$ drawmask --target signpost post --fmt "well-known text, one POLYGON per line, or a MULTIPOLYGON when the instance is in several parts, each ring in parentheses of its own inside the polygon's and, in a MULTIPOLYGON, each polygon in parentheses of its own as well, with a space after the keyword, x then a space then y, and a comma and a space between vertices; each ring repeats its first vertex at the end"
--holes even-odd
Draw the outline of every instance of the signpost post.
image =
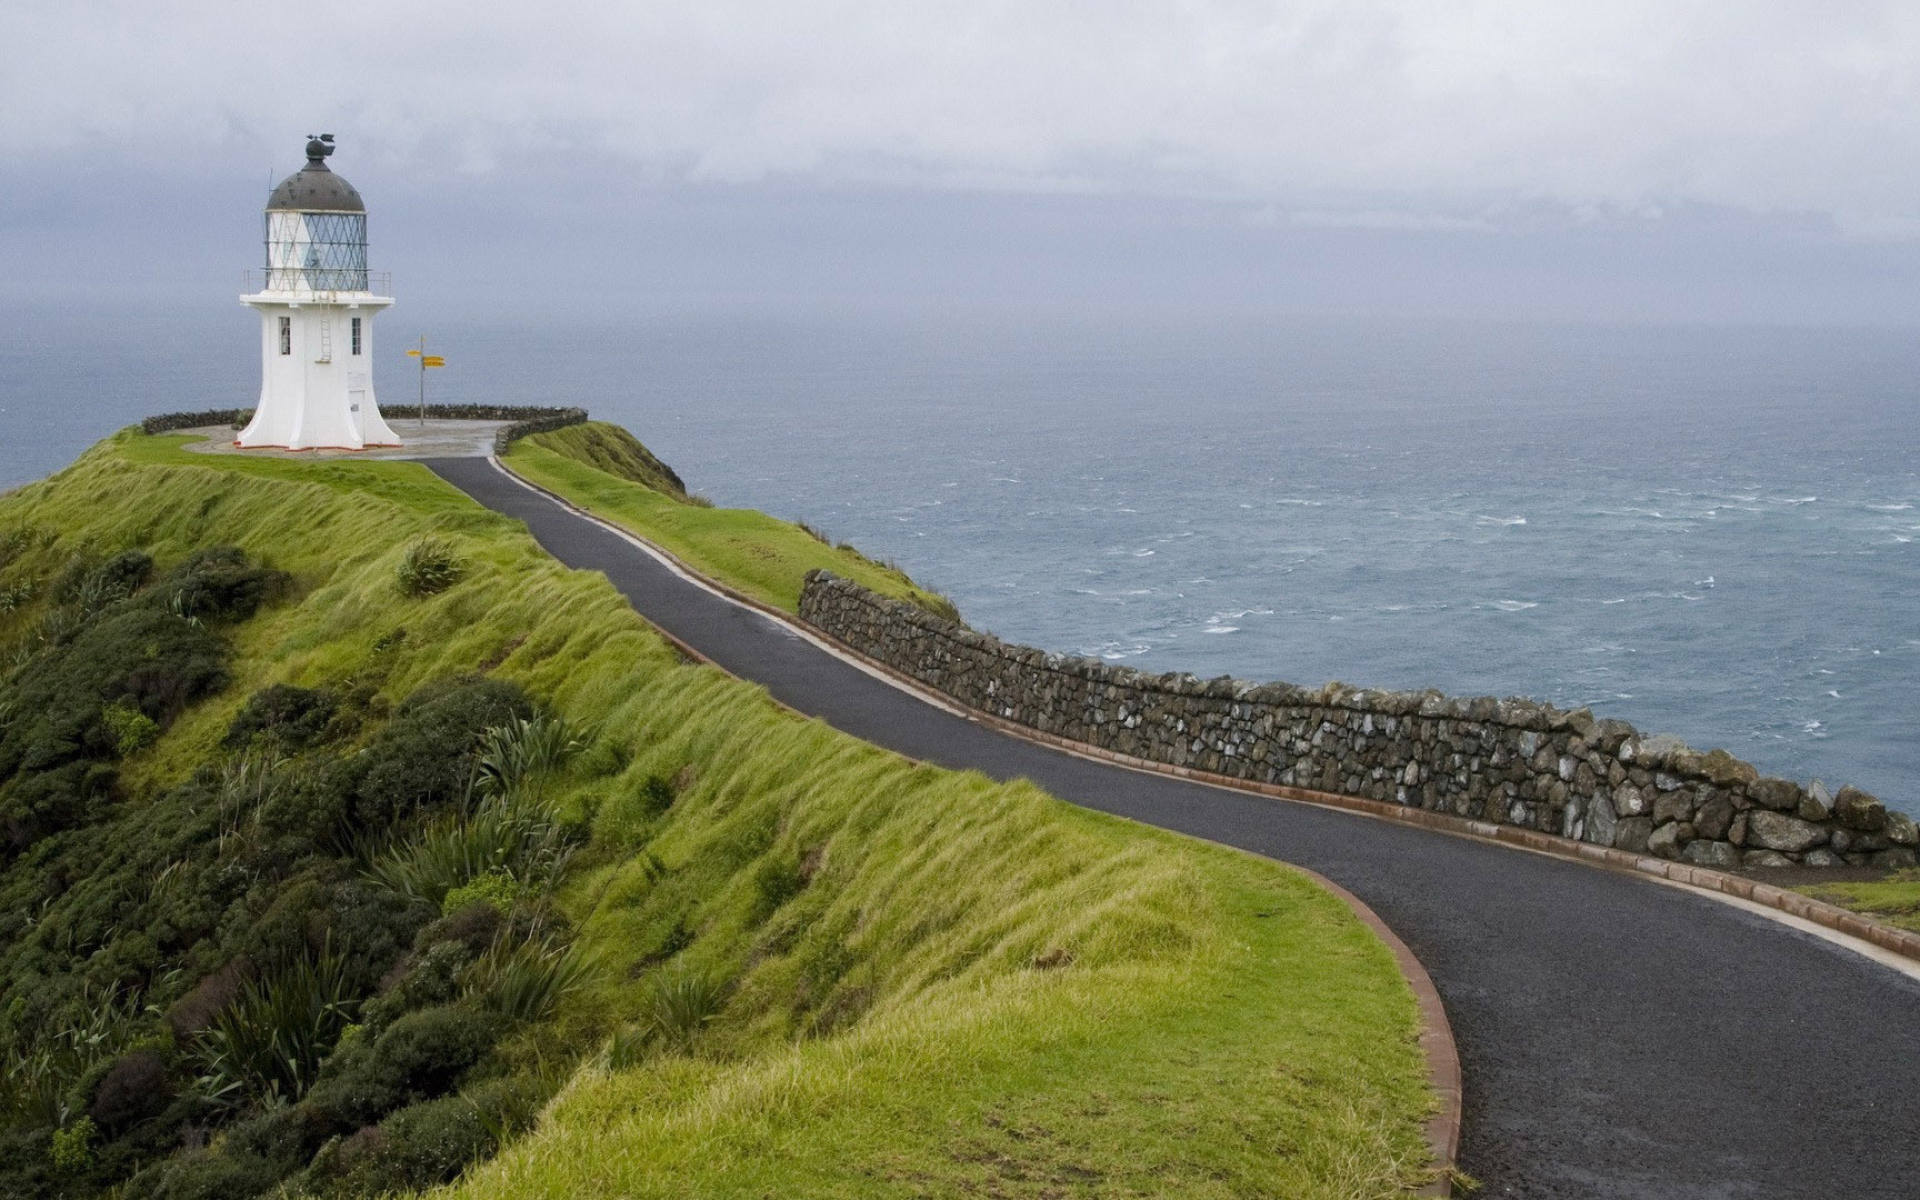
POLYGON ((422 334, 419 348, 407 350, 408 356, 418 358, 420 366, 419 405, 419 421, 423 426, 426 419, 426 409, 424 393, 424 382, 427 369, 445 367, 444 356, 425 354, 425 338, 422 334))

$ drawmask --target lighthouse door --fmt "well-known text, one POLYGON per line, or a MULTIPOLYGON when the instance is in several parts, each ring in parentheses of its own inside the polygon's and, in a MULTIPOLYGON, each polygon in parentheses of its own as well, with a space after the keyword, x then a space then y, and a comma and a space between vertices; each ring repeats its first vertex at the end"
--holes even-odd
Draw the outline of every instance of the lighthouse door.
POLYGON ((363 409, 367 401, 367 391, 359 389, 350 389, 348 393, 349 420, 356 438, 364 438, 363 409))

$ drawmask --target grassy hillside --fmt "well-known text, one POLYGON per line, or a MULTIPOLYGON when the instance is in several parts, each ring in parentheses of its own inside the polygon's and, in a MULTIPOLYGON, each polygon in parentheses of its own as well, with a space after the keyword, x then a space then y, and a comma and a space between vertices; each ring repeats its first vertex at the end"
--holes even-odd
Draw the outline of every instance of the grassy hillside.
MULTIPOLYGON (((539 876, 473 865, 385 977, 356 986, 313 1047, 319 1076, 287 1085, 299 1103, 150 1134, 138 1195, 249 1195, 238 1169, 292 1171, 295 1188, 336 1195, 448 1178, 479 1154, 455 1190, 478 1196, 634 1195, 1391 1196, 1422 1175, 1426 1093, 1413 1003, 1387 952, 1332 899, 1287 868, 1062 805, 1035 789, 912 764, 774 707, 759 689, 678 659, 598 576, 561 570, 514 524, 480 509, 415 465, 192 457, 172 438, 121 434, 64 472, 0 500, 1 689, 64 637, 57 582, 70 563, 139 548, 165 573, 207 546, 232 543, 287 577, 254 616, 209 628, 228 648, 218 688, 159 714, 152 732, 109 750, 112 775, 86 811, 6 863, 0 882, 108 822, 203 822, 191 854, 209 889, 245 864, 272 896, 271 803, 218 820, 192 790, 245 772, 235 733, 258 725, 277 684, 335 697, 351 716, 261 784, 275 798, 348 770, 364 803, 368 760, 400 762, 436 680, 478 672, 571 732, 580 748, 531 774, 530 797, 565 849, 539 876), (583 968, 548 1006, 512 1006, 484 954, 435 984, 430 966, 457 951, 447 930, 492 903, 510 930, 549 920, 583 968), (466 1056, 414 1067, 390 1102, 368 1107, 365 1085, 457 1012, 496 1014, 466 1056), (504 1093, 553 1097, 527 1131, 498 1116, 504 1093), (403 587, 438 562, 451 583, 436 592, 403 587), (272 1164, 287 1144, 319 1148, 313 1163, 272 1164)), ((205 1085, 179 1032, 140 1011, 146 993, 191 994, 227 964, 190 954, 136 953, 126 929, 102 924, 83 935, 13 922, 0 949, 131 962, 113 1002, 144 1040, 103 1048, 41 1122, 11 1116, 4 1151, 76 1196, 114 1184, 103 1163, 137 1138, 81 1121, 101 1106, 102 1071, 137 1055, 189 1101, 205 1085)), ((810 545, 772 551, 771 595, 821 544, 759 514, 735 514, 723 533, 680 517, 703 513, 536 446, 516 451, 516 467, 614 500, 718 559, 751 546, 753 529, 793 532, 810 545)), ((336 888, 355 893, 384 880, 378 856, 314 843, 336 888)), ((423 829, 471 830, 465 810, 416 796, 423 829)), ((38 1026, 86 1021, 102 1000, 85 994, 38 1026)), ((476 769, 492 743, 476 738, 441 751, 476 769)), ((154 586, 112 604, 171 611, 154 586)), ((159 885, 129 879, 129 898, 159 885)))
POLYGON ((686 487, 677 474, 623 427, 603 422, 588 422, 537 435, 534 444, 595 468, 605 473, 636 483, 677 500, 689 501, 686 487))
POLYGON ((684 492, 659 489, 640 460, 657 461, 628 433, 603 423, 591 423, 516 441, 505 457, 510 468, 528 479, 668 550, 697 570, 724 581, 757 600, 794 613, 806 572, 821 567, 883 594, 899 597, 955 620, 959 616, 946 597, 919 587, 898 568, 870 560, 847 544, 832 545, 812 529, 752 510, 715 508, 686 500, 684 492))

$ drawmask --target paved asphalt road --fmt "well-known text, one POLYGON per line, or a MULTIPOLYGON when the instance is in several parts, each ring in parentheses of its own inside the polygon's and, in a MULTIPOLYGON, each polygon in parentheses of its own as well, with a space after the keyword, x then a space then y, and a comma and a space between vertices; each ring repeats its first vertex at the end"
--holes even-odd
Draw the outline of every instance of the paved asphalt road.
POLYGON ((1026 777, 1072 802, 1307 866, 1339 882, 1368 902, 1424 962, 1444 999, 1462 1057, 1466 1101, 1461 1164, 1494 1197, 1920 1198, 1920 983, 1825 941, 1730 906, 1644 879, 1329 810, 1246 795, 1099 764, 1019 740, 932 707, 824 652, 773 621, 689 583, 618 536, 505 477, 485 459, 440 459, 426 465, 486 506, 526 522, 539 542, 569 567, 602 571, 645 617, 794 708, 908 756, 1004 778, 1026 777))

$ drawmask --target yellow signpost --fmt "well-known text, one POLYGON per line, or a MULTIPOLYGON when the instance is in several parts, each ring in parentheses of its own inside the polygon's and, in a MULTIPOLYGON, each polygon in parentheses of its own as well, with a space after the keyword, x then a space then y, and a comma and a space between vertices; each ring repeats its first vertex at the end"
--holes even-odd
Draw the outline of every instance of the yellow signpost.
POLYGON ((446 364, 444 357, 439 355, 430 355, 425 352, 425 339, 422 335, 419 348, 407 350, 407 355, 419 359, 420 370, 419 419, 423 425, 426 418, 426 409, 424 393, 424 383, 426 372, 429 368, 443 368, 446 364))

